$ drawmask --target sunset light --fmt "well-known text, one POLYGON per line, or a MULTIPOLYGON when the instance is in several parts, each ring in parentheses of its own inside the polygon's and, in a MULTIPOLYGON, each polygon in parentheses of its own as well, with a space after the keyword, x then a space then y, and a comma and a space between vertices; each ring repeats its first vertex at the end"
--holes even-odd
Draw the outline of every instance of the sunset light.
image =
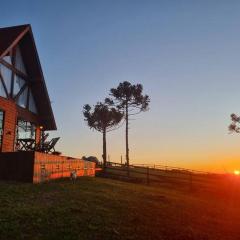
POLYGON ((239 176, 240 174, 240 170, 235 170, 234 173, 235 175, 239 176))
POLYGON ((154 240, 207 239, 240 240, 240 67, 240 31, 237 27, 240 22, 240 0, 198 1, 135 0, 130 1, 96 0, 89 1, 79 0, 43 1, 19 0, 1 1, 0 37, 0 239, 55 239, 154 240))

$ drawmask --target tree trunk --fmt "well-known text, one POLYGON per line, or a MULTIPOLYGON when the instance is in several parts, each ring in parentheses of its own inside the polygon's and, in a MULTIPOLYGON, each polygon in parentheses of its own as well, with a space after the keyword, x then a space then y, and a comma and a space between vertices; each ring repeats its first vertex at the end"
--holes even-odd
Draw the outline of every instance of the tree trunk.
POLYGON ((106 129, 104 129, 103 132, 103 156, 102 154, 103 160, 103 168, 107 167, 106 166, 106 159, 107 155, 106 142, 106 129))
POLYGON ((126 161, 128 167, 129 165, 129 153, 128 138, 128 104, 126 104, 126 161))

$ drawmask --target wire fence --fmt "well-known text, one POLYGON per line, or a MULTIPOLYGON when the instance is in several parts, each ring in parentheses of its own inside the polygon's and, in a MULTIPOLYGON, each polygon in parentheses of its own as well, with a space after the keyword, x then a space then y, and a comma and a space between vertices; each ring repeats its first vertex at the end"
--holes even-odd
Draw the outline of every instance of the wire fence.
POLYGON ((110 177, 114 177, 123 179, 132 180, 139 182, 144 182, 148 184, 153 183, 164 183, 169 182, 167 183, 182 184, 187 185, 191 190, 194 184, 215 184, 219 182, 219 180, 223 178, 223 175, 219 174, 201 171, 194 170, 183 168, 172 167, 168 166, 151 164, 140 164, 125 166, 127 165, 123 164, 112 162, 107 162, 106 166, 104 170, 104 175, 110 177))

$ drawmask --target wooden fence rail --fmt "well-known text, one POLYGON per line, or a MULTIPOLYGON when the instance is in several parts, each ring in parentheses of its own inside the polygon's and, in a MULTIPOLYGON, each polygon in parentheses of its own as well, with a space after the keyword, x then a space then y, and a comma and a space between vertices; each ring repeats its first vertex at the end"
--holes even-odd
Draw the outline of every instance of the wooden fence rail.
POLYGON ((104 174, 110 176, 130 179, 134 179, 140 181, 148 183, 146 184, 161 182, 174 182, 179 184, 181 183, 186 184, 192 189, 194 183, 199 183, 197 184, 206 183, 210 184, 212 183, 216 184, 222 177, 222 175, 218 174, 200 171, 197 171, 189 169, 172 167, 160 165, 131 165, 127 166, 123 164, 112 162, 107 162, 104 172, 104 174))

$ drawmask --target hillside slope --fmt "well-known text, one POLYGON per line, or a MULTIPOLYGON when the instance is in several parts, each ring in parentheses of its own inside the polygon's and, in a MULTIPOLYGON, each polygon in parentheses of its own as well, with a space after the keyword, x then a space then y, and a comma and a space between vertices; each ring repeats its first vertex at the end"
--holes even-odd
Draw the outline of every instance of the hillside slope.
POLYGON ((240 235, 240 200, 239 187, 234 186, 223 188, 218 188, 210 190, 201 190, 192 192, 172 186, 147 186, 108 179, 98 178, 80 178, 74 185, 68 180, 64 180, 36 185, 17 183, 10 183, 0 182, 0 239, 73 239, 100 239, 104 240, 113 239, 134 239, 138 240, 155 239, 185 240, 192 239, 203 240, 211 239, 238 240, 240 235))

